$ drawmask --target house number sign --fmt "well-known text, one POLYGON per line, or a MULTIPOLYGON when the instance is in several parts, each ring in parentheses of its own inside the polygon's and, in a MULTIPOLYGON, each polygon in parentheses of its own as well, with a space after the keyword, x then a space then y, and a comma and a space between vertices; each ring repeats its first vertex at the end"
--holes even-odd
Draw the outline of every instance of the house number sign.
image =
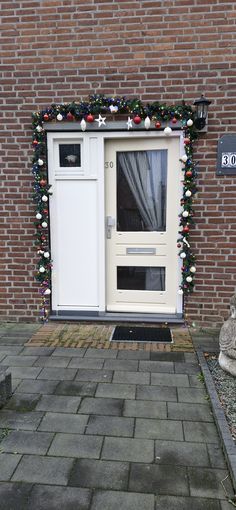
POLYGON ((217 168, 217 175, 236 175, 236 134, 227 134, 222 136, 218 142, 218 147, 217 168))

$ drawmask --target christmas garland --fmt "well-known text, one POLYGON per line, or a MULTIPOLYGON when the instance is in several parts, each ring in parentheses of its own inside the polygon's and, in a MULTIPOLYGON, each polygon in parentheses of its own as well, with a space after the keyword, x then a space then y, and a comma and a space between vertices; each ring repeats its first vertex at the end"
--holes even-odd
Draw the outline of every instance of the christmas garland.
POLYGON ((127 99, 123 97, 106 97, 102 95, 92 95, 87 102, 75 102, 63 104, 52 104, 49 108, 33 114, 33 138, 32 142, 34 149, 32 172, 34 176, 34 193, 33 197, 36 204, 37 251, 39 258, 36 279, 40 282, 41 304, 40 315, 43 321, 47 320, 49 314, 51 287, 51 271, 52 263, 49 242, 49 207, 50 185, 47 180, 46 151, 46 133, 44 129, 44 123, 53 121, 80 122, 81 130, 85 131, 88 123, 98 122, 97 127, 105 126, 106 117, 102 117, 102 115, 128 114, 127 129, 132 129, 143 121, 146 129, 151 128, 151 122, 156 129, 162 129, 162 122, 165 126, 164 131, 166 136, 171 135, 172 129, 177 124, 178 129, 180 124, 183 131, 185 152, 180 159, 183 166, 183 195, 181 201, 182 211, 180 215, 180 227, 179 232, 180 236, 178 240, 179 255, 182 260, 182 282, 179 289, 179 294, 187 294, 192 292, 194 286, 195 266, 195 258, 192 252, 189 240, 190 228, 193 223, 193 197, 196 192, 196 166, 193 160, 193 143, 198 138, 198 133, 194 125, 194 110, 183 102, 179 105, 168 105, 155 102, 144 105, 139 99, 127 99))

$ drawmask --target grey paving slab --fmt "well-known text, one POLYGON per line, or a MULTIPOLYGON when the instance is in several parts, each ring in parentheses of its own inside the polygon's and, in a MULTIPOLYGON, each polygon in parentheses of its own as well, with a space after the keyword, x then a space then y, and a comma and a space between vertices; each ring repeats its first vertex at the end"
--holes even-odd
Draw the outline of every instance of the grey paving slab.
MULTIPOLYGON (((228 474, 226 470, 206 468, 188 468, 188 472, 190 487, 190 495, 196 497, 201 497, 221 499, 226 499, 226 497, 221 481, 226 478, 228 474)), ((232 496, 233 492, 229 480, 225 480, 224 484, 228 494, 232 496)))
POLYGON ((150 494, 143 494, 122 492, 112 491, 103 491, 99 490, 101 491, 96 491, 93 497, 91 508, 91 510, 145 510, 154 510, 154 496, 150 494))
POLYGON ((128 485, 129 469, 129 463, 115 461, 106 461, 86 459, 80 459, 75 462, 69 480, 69 485, 83 487, 102 489, 111 489, 119 491, 122 490, 126 490, 128 485))
POLYGON ((113 374, 114 373, 110 370, 106 370, 86 369, 78 369, 77 375, 75 380, 78 381, 102 382, 111 382, 113 374))
POLYGON ((221 446, 219 444, 215 444, 211 443, 213 444, 207 444, 208 454, 209 454, 210 462, 211 467, 216 468, 220 468, 224 469, 226 468, 226 464, 224 456, 222 450, 221 446))
POLYGON ((29 366, 21 367, 15 367, 9 366, 8 371, 10 371, 12 375, 12 378, 17 379, 36 379, 37 377, 40 373, 42 369, 40 368, 42 367, 27 367, 29 366))
POLYGON ((187 374, 192 375, 199 374, 201 370, 200 369, 199 365, 195 362, 194 363, 186 362, 176 362, 174 363, 175 369, 175 373, 180 374, 187 374))
POLYGON ((53 433, 22 431, 11 431, 9 435, 4 438, 1 442, 1 450, 5 452, 17 453, 22 454, 32 454, 45 455, 51 443, 54 436, 53 433))
POLYGON ((83 433, 88 420, 88 415, 78 415, 66 413, 57 413, 47 412, 42 420, 38 429, 41 431, 73 433, 83 433))
POLYGON ((94 398, 84 397, 78 411, 78 413, 113 416, 121 416, 123 408, 123 403, 124 403, 123 399, 103 398, 94 398))
POLYGON ((104 360, 103 359, 83 358, 75 357, 73 358, 72 358, 69 364, 69 368, 77 368, 96 369, 102 369, 104 364, 104 360))
POLYGON ((96 395, 96 397, 108 397, 113 398, 130 399, 134 399, 135 397, 135 385, 121 384, 115 384, 117 383, 109 384, 105 383, 107 384, 100 383, 97 388, 96 395))
POLYGON ((233 505, 227 501, 225 501, 221 500, 220 503, 221 507, 220 505, 221 510, 232 510, 232 508, 235 508, 231 506, 233 505))
POLYGON ((6 335, 8 336, 2 336, 1 339, 1 345, 10 346, 18 345, 19 346, 23 346, 25 342, 29 339, 29 336, 23 336, 19 337, 15 336, 15 337, 10 336, 6 335))
POLYGON ((105 360, 104 367, 104 368, 108 370, 125 371, 133 372, 138 370, 138 361, 136 360, 128 360, 116 359, 114 360, 105 360))
POLYGON ((148 372, 168 373, 174 373, 174 364, 173 362, 161 361, 140 361, 139 364, 139 371, 148 372))
POLYGON ((0 353, 6 355, 17 355, 22 352, 23 348, 22 346, 9 346, 1 345, 0 343, 0 353))
POLYGON ((4 359, 5 357, 6 359, 6 355, 4 353, 0 353, 0 367, 2 365, 4 365, 4 363, 1 363, 4 359))
POLYGON ((34 366, 45 367, 50 367, 61 368, 59 367, 65 368, 69 365, 70 359, 69 357, 65 357, 59 356, 61 357, 43 356, 39 356, 36 361, 35 360, 34 366))
POLYGON ((38 377, 38 379, 49 380, 72 380, 74 379, 77 372, 77 369, 61 368, 44 368, 38 370, 42 370, 38 377))
POLYGON ((143 439, 121 438, 110 437, 106 437, 104 443, 102 454, 102 459, 123 461, 140 462, 152 463, 154 459, 154 441, 150 440, 143 439))
POLYGON ((29 413, 26 413, 9 410, 0 410, 0 428, 6 428, 24 430, 36 430, 43 416, 43 412, 37 412, 33 411, 29 413))
POLYGON ((167 407, 165 402, 142 401, 140 400, 125 400, 124 407, 123 415, 126 416, 136 417, 151 418, 156 418, 163 419, 167 418, 167 407))
POLYGON ((63 381, 58 383, 58 385, 55 391, 55 394, 61 395, 82 396, 94 396, 97 388, 97 383, 91 382, 83 382, 67 381, 63 381))
POLYGON ((149 360, 150 358, 150 352, 142 350, 138 351, 126 350, 128 349, 124 350, 118 351, 117 359, 132 360, 149 360))
POLYGON ((85 354, 85 357, 101 358, 106 359, 114 359, 117 357, 118 351, 119 350, 111 349, 104 349, 88 348, 85 354))
POLYGON ((198 363, 198 359, 197 358, 196 353, 184 353, 184 359, 182 360, 175 360, 178 361, 184 361, 188 363, 198 363))
POLYGON ((27 412, 31 411, 35 409, 37 404, 40 397, 40 395, 36 394, 19 393, 15 393, 9 400, 5 406, 4 409, 9 409, 22 412, 27 412))
POLYGON ((117 383, 128 384, 134 384, 149 385, 150 381, 150 373, 140 372, 117 371, 116 371, 115 370, 113 377, 113 382, 117 383))
POLYGON ((36 410, 41 411, 48 411, 66 413, 76 413, 78 409, 79 405, 81 401, 81 397, 66 396, 56 395, 43 395, 37 405, 36 410))
POLYGON ((97 459, 99 458, 103 442, 103 438, 95 436, 88 436, 76 434, 68 434, 58 433, 55 437, 48 453, 54 456, 88 458, 97 459))
POLYGON ((201 466, 208 467, 210 466, 207 448, 205 444, 185 442, 157 440, 155 443, 155 462, 158 464, 163 464, 189 466, 201 466))
POLYGON ((209 405, 207 406, 203 404, 199 404, 181 403, 167 402, 168 414, 168 418, 173 419, 181 419, 187 421, 196 421, 213 422, 213 416, 211 411, 209 405))
POLYGON ((183 440, 183 432, 182 425, 181 421, 167 420, 155 420, 151 419, 137 418, 135 428, 135 437, 139 438, 154 439, 167 439, 179 441, 183 440))
POLYGON ((1 453, 0 456, 0 480, 3 481, 9 481, 15 469, 21 458, 21 455, 14 454, 8 453, 1 453))
POLYGON ((183 422, 184 436, 186 441, 195 442, 215 443, 219 443, 219 439, 217 431, 214 423, 200 422, 195 421, 194 424, 190 422, 183 422))
POLYGON ((89 508, 91 497, 91 493, 88 489, 72 487, 66 487, 39 485, 35 485, 30 495, 29 502, 29 510, 57 510, 60 508, 63 510, 88 510, 89 508))
POLYGON ((184 353, 178 352, 151 352, 150 355, 150 360, 155 361, 163 361, 172 362, 176 361, 177 363, 178 361, 180 362, 184 361, 184 353))
POLYGON ((189 496, 189 492, 186 468, 179 466, 177 470, 175 466, 168 465, 168 466, 163 465, 161 466, 146 464, 132 464, 130 473, 129 488, 131 491, 144 493, 145 492, 159 494, 169 494, 189 496))
POLYGON ((82 348, 60 347, 56 347, 52 354, 53 358, 55 356, 63 356, 74 357, 72 356, 79 357, 83 357, 86 351, 86 348, 82 348))
POLYGON ((190 497, 174 496, 170 496, 158 495, 156 499, 156 510, 220 510, 220 503, 215 499, 196 498, 190 497))
POLYGON ((9 355, 5 357, 3 361, 1 361, 1 365, 13 366, 18 367, 22 366, 27 367, 28 365, 28 367, 32 366, 37 359, 37 356, 20 356, 22 355, 16 356, 9 355))
POLYGON ((53 347, 32 347, 28 346, 30 347, 24 347, 21 351, 21 355, 28 356, 50 356, 53 352, 55 348, 53 347))
POLYGON ((20 379, 12 379, 12 392, 14 393, 16 391, 22 380, 20 379))
POLYGON ((134 419, 132 418, 121 417, 111 416, 108 419, 107 416, 102 416, 92 415, 89 419, 88 423, 86 427, 86 434, 90 434, 101 435, 124 437, 132 437, 134 428, 134 419))
POLYGON ((12 481, 26 481, 32 483, 41 483, 53 485, 67 485, 69 474, 73 464, 73 460, 65 458, 45 457, 33 455, 24 455, 19 463, 15 472, 12 478, 12 481))
POLYGON ((53 381, 33 380, 23 380, 19 385, 18 387, 17 385, 16 393, 27 393, 29 390, 31 393, 44 394, 53 394, 56 389, 58 385, 58 381, 53 381))
POLYGON ((151 384, 155 385, 164 386, 172 386, 176 387, 180 386, 187 387, 189 386, 189 380, 187 375, 185 374, 171 374, 161 373, 163 374, 156 373, 152 373, 151 376, 151 384))
POLYGON ((206 392, 204 389, 192 388, 185 388, 179 387, 181 388, 177 388, 178 401, 181 402, 192 403, 209 405, 207 400, 206 397, 206 392))
POLYGON ((175 387, 163 387, 165 386, 160 387, 156 386, 154 387, 142 385, 138 385, 137 388, 137 394, 136 398, 141 400, 160 401, 172 401, 176 402, 177 400, 177 392, 175 387))
POLYGON ((28 510, 28 501, 30 493, 32 489, 32 485, 24 483, 16 483, 0 482, 0 510, 28 510))
POLYGON ((199 388, 204 389, 204 385, 202 380, 201 379, 198 375, 188 375, 189 383, 190 387, 195 387, 199 388))

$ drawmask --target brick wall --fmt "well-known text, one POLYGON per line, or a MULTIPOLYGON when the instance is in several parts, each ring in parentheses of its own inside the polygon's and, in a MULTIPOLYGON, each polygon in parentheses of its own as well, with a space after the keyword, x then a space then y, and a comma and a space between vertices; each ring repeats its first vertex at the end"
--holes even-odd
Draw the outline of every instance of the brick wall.
POLYGON ((235 260, 236 240, 236 178, 229 177, 215 178, 217 140, 222 133, 236 130, 236 74, 235 37, 236 3, 222 0, 183 0, 147 1, 99 0, 11 1, 1 0, 2 23, 0 53, 1 85, 1 122, 0 126, 1 144, 0 154, 2 159, 0 188, 2 196, 0 207, 1 226, 0 231, 1 258, 0 267, 0 320, 33 320, 37 318, 39 302, 38 286, 33 279, 37 257, 33 246, 34 222, 34 207, 31 201, 31 112, 55 102, 68 102, 95 92, 141 97, 144 101, 149 100, 177 102, 183 99, 190 103, 203 92, 213 102, 210 108, 209 131, 198 140, 196 156, 200 163, 198 188, 199 192, 195 201, 196 225, 192 236, 197 262, 198 273, 195 294, 188 299, 186 309, 189 321, 210 325, 220 324, 227 315, 229 299, 235 288, 236 264, 235 260))

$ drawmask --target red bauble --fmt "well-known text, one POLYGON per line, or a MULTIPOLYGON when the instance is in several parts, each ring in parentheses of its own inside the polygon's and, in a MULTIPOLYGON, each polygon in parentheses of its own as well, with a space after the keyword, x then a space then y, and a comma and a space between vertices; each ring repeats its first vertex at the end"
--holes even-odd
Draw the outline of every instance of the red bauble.
POLYGON ((38 145, 38 141, 37 140, 33 140, 33 144, 34 146, 38 145))
POLYGON ((49 116, 46 112, 43 116, 43 118, 46 122, 49 118, 49 116))
POLYGON ((188 138, 184 138, 184 144, 188 145, 190 143, 190 139, 188 138))
POLYGON ((161 127, 161 122, 159 121, 158 120, 155 124, 155 126, 157 129, 161 127))
POLYGON ((46 186, 47 182, 45 179, 41 179, 40 181, 40 185, 43 187, 46 186))
POLYGON ((91 123, 94 122, 94 116, 92 114, 88 114, 87 116, 87 120, 86 118, 87 122, 91 123))
POLYGON ((48 214, 48 210, 46 209, 44 209, 43 212, 44 214, 48 214))
POLYGON ((185 177, 192 177, 192 171, 188 170, 185 175, 187 176, 185 177))
POLYGON ((186 233, 190 232, 189 231, 189 227, 188 226, 184 226, 183 228, 183 232, 186 233))
POLYGON ((179 248, 181 248, 181 243, 178 243, 177 246, 179 248))
POLYGON ((68 121, 73 121, 74 119, 74 117, 72 113, 70 112, 68 112, 66 117, 68 121))
POLYGON ((177 123, 177 118, 175 117, 172 118, 172 122, 173 124, 177 123))
POLYGON ((140 124, 142 120, 140 116, 136 115, 133 119, 133 121, 136 125, 140 124))

